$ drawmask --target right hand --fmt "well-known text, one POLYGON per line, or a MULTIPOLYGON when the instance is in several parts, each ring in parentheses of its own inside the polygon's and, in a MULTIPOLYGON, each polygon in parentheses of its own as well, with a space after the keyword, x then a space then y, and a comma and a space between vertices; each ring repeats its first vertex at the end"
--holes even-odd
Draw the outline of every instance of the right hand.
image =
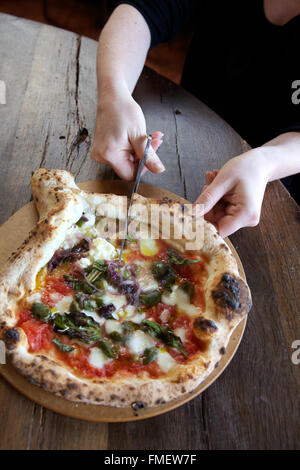
MULTIPOLYGON (((125 93, 118 96, 108 96, 100 101, 98 106, 94 139, 91 152, 91 156, 95 161, 109 164, 122 179, 130 181, 134 179, 137 169, 138 162, 142 158, 145 148, 147 137, 145 118, 141 109, 129 93, 125 93)), ((155 152, 161 144, 163 134, 158 131, 152 133, 152 141, 147 158, 145 167, 154 173, 161 173, 165 169, 161 161, 155 152)))

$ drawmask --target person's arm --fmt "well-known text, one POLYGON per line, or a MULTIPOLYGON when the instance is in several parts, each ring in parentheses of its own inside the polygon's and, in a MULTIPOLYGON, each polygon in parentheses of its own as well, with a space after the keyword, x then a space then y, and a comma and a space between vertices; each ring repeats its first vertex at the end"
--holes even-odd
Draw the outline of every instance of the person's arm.
MULTIPOLYGON (((146 125, 144 116, 140 107, 134 100, 131 95, 144 64, 151 40, 149 27, 141 14, 132 6, 123 4, 117 7, 100 35, 97 60, 98 102, 96 123, 94 140, 91 153, 92 159, 110 164, 122 179, 130 180, 134 177, 137 159, 142 157, 146 139, 146 125)), ((153 135, 152 146, 147 159, 147 168, 156 173, 162 172, 164 167, 154 150, 161 144, 162 133, 156 131, 153 135)))
POLYGON ((205 214, 205 218, 214 224, 223 238, 229 236, 240 228, 247 226, 256 226, 259 222, 262 202, 266 186, 268 182, 300 172, 300 132, 288 132, 277 137, 260 147, 251 150, 226 162, 220 171, 214 170, 206 173, 206 185, 195 203, 196 205, 200 204, 198 211, 199 215, 205 214))

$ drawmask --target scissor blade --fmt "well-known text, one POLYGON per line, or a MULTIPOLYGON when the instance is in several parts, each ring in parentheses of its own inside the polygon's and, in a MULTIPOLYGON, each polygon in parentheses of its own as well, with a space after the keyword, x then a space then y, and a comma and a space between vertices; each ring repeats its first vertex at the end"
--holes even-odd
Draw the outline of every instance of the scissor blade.
POLYGON ((119 258, 119 262, 121 262, 123 252, 127 237, 130 218, 134 195, 137 192, 141 178, 142 174, 142 171, 146 161, 147 155, 151 144, 152 138, 151 134, 150 136, 149 134, 147 141, 144 153, 142 158, 139 163, 135 181, 131 194, 128 208, 126 221, 124 235, 121 246, 119 258))

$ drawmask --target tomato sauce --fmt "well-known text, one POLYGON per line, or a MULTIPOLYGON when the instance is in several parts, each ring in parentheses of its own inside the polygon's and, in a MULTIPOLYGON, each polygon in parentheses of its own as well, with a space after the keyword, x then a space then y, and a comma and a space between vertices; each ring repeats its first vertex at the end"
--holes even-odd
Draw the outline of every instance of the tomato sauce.
MULTIPOLYGON (((17 326, 23 329, 28 339, 30 351, 36 353, 43 351, 49 352, 50 348, 57 358, 69 366, 76 375, 92 378, 97 377, 111 377, 117 372, 125 375, 130 374, 138 375, 145 372, 153 379, 163 375, 156 360, 145 366, 142 362, 134 362, 126 349, 121 350, 118 360, 108 361, 103 368, 95 368, 90 364, 89 359, 91 349, 95 345, 82 345, 71 338, 55 333, 51 324, 39 321, 33 318, 29 309, 20 310, 17 326), (63 344, 72 345, 75 349, 67 354, 63 352, 52 342, 56 336, 63 344)), ((76 278, 80 278, 81 272, 74 264, 65 263, 51 272, 45 271, 41 274, 37 288, 41 293, 41 301, 51 308, 61 299, 65 296, 71 296, 75 293, 70 286, 66 284, 63 275, 67 273, 76 278)), ((172 329, 185 328, 185 347, 189 357, 202 349, 193 332, 191 318, 185 314, 178 315, 176 306, 160 303, 146 311, 146 317, 151 318, 156 322, 163 325, 170 325, 172 329)), ((195 292, 192 304, 204 308, 204 297, 201 285, 204 268, 204 263, 202 259, 199 263, 184 266, 180 265, 173 266, 181 280, 188 280, 195 285, 195 292)), ((152 259, 157 260, 167 261, 167 242, 163 240, 157 240, 158 252, 152 259)), ((132 249, 127 257, 129 262, 140 260, 149 260, 149 257, 142 254, 138 246, 132 249)), ((173 348, 167 347, 169 354, 179 363, 184 363, 188 358, 173 348)), ((158 347, 163 345, 155 342, 158 347)), ((186 256, 192 259, 194 256, 186 256)))
POLYGON ((53 343, 52 342, 55 336, 52 326, 46 323, 41 322, 33 318, 27 320, 21 324, 21 327, 24 331, 28 339, 29 347, 30 352, 38 352, 42 350, 47 351, 51 349, 53 343))
POLYGON ((62 299, 64 296, 73 295, 73 289, 66 284, 62 276, 58 277, 53 277, 55 276, 48 275, 46 279, 46 285, 42 292, 42 302, 50 307, 54 307, 58 300, 62 299), (52 294, 58 294, 55 297, 55 301, 52 297, 52 294))

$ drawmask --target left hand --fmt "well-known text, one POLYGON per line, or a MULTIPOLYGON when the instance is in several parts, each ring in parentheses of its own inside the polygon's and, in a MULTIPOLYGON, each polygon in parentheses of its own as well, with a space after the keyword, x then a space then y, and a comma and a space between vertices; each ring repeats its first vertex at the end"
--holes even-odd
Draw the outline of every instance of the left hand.
POLYGON ((200 207, 197 211, 199 215, 205 215, 205 219, 211 222, 217 229, 223 238, 230 235, 242 227, 249 226, 254 226, 259 223, 261 208, 268 177, 260 147, 247 152, 228 161, 220 170, 208 171, 206 174, 206 184, 195 204, 204 204, 204 212, 200 207))

